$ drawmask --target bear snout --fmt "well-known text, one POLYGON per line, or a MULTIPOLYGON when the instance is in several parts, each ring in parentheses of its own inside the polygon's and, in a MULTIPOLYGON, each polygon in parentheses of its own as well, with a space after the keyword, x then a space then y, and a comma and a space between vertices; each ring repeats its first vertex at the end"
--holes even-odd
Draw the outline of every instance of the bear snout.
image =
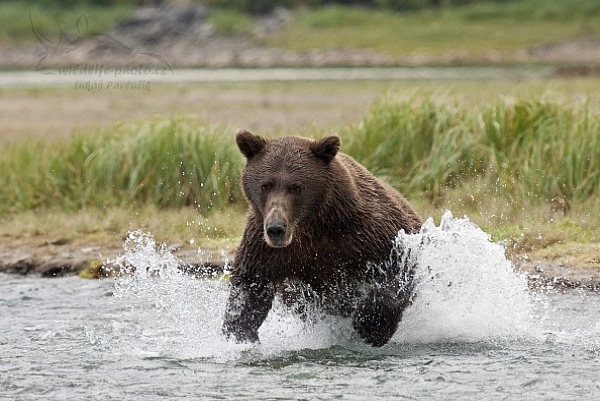
POLYGON ((274 246, 283 246, 287 229, 287 224, 282 220, 278 219, 268 222, 266 225, 266 232, 269 242, 274 246))
POLYGON ((286 247, 291 243, 292 237, 292 230, 280 209, 277 208, 268 214, 264 224, 265 239, 268 245, 272 247, 279 248, 286 247))

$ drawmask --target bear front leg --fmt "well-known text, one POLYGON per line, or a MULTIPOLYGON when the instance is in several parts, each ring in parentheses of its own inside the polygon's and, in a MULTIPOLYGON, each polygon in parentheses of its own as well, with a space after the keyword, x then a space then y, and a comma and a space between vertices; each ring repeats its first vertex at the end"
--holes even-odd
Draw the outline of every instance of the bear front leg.
POLYGON ((397 243, 390 253, 390 259, 383 270, 374 270, 373 287, 365 298, 360 301, 355 310, 353 317, 353 327, 368 344, 377 347, 385 345, 395 333, 399 323, 406 308, 411 304, 415 289, 415 273, 417 269, 417 261, 409 248, 407 249, 404 243, 397 243))
POLYGON ((353 327, 365 342, 375 347, 379 347, 385 345, 392 337, 395 333, 399 323, 406 308, 411 304, 415 286, 414 277, 414 267, 416 266, 413 262, 402 279, 397 278, 389 282, 382 284, 381 281, 375 284, 366 297, 359 302, 353 316, 353 327))
POLYGON ((260 284, 246 281, 242 279, 232 277, 230 284, 230 293, 224 319, 222 330, 227 338, 233 337, 237 342, 254 342, 258 341, 258 330, 264 321, 272 305, 275 293, 273 286, 269 284, 260 284))
POLYGON ((384 345, 389 341, 396 331, 405 309, 409 304, 408 300, 403 297, 398 297, 394 292, 387 289, 375 289, 370 292, 366 298, 359 303, 353 316, 353 327, 365 342, 375 347, 380 347, 384 345))

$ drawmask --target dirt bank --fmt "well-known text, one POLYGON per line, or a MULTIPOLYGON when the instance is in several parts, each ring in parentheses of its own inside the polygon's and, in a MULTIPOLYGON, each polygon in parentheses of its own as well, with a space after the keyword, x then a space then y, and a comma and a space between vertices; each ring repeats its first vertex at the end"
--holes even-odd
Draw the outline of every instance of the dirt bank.
MULTIPOLYGON (((31 275, 51 278, 78 275, 84 278, 109 278, 118 273, 118 267, 111 261, 124 252, 122 246, 116 242, 97 242, 82 240, 73 241, 62 238, 36 238, 22 239, 4 237, 0 243, 0 273, 31 275)), ((530 260, 527 255, 519 255, 514 262, 515 270, 527 273, 531 288, 542 291, 553 289, 563 291, 578 289, 593 292, 600 292, 600 270, 596 264, 577 263, 572 260, 530 260)), ((181 262, 180 266, 183 271, 195 276, 203 276, 223 273, 224 267, 234 259, 232 250, 223 251, 216 249, 199 249, 188 244, 171 244, 167 247, 181 262)))
MULTIPOLYGON (((124 253, 124 248, 116 242, 81 240, 74 241, 64 238, 12 238, 4 237, 0 242, 0 273, 27 275, 34 275, 44 277, 60 277, 78 275, 84 278, 109 278, 119 273, 119 267, 113 262, 116 258, 124 253)), ((222 273, 225 266, 232 257, 231 252, 213 249, 201 249, 182 244, 169 244, 167 248, 181 263, 181 268, 190 274, 199 275, 218 273, 222 273)))

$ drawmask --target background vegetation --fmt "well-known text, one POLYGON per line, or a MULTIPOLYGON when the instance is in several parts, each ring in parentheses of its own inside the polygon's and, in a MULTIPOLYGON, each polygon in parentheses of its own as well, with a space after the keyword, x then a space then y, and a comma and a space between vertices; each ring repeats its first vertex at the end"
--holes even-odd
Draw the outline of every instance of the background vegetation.
MULTIPOLYGON (((513 101, 496 96, 475 106, 437 97, 405 99, 392 94, 375 103, 365 117, 341 130, 345 150, 407 195, 423 216, 438 216, 445 207, 468 215, 498 239, 520 237, 527 241, 599 241, 600 139, 597 105, 545 100, 534 93, 513 101)), ((197 211, 211 221, 202 227, 222 227, 220 236, 235 237, 243 224, 243 202, 237 181, 243 161, 233 145, 232 131, 176 115, 126 121, 76 135, 64 134, 65 140, 0 141, 0 219, 5 233, 12 229, 55 234, 58 226, 71 226, 75 235, 98 230, 121 232, 141 222, 154 228, 171 224, 185 230, 197 211)), ((538 45, 600 35, 600 2, 596 0, 409 0, 335 1, 315 0, 293 1, 197 0, 209 7, 209 17, 220 33, 251 36, 269 45, 298 50, 329 48, 366 48, 394 54, 433 54, 459 50, 469 52, 521 49, 538 45), (280 4, 295 10, 292 20, 275 34, 256 35, 256 20, 280 4)), ((0 0, 0 44, 36 41, 31 25, 53 40, 72 40, 106 31, 117 21, 128 18, 143 0, 0 0), (89 17, 89 27, 82 31, 73 24, 83 13, 89 17)), ((290 134, 289 127, 279 125, 266 133, 290 134)), ((308 133, 319 137, 326 131, 321 126, 308 133)), ((118 103, 120 108, 133 107, 130 98, 118 103)), ((298 98, 293 99, 285 114, 298 107, 298 98)), ((589 81, 577 90, 585 96, 589 81)))
POLYGON ((451 52, 467 55, 485 52, 514 50, 592 36, 600 34, 600 2, 586 0, 565 2, 558 0, 539 1, 535 0, 523 0, 506 2, 482 2, 459 7, 451 7, 436 9, 426 9, 414 12, 394 12, 378 9, 367 10, 347 7, 322 7, 301 12, 276 35, 268 35, 265 39, 268 45, 306 52, 313 49, 350 48, 369 49, 384 53, 400 55, 413 54, 439 54, 451 52))
MULTIPOLYGON (((452 189, 476 185, 485 187, 488 192, 518 204, 556 203, 567 210, 572 203, 600 196, 600 117, 586 105, 576 107, 550 102, 537 98, 483 104, 475 108, 444 105, 432 99, 421 101, 397 101, 390 96, 376 103, 360 122, 349 127, 343 132, 344 150, 377 175, 383 177, 407 195, 425 196, 434 202, 452 189)), ((63 142, 16 142, 4 144, 0 150, 0 213, 55 207, 67 210, 132 205, 152 205, 159 208, 197 207, 203 213, 215 208, 222 209, 242 201, 238 183, 243 161, 233 143, 232 133, 218 128, 209 128, 192 119, 181 116, 120 123, 89 135, 80 135, 63 142)))
POLYGON ((386 99, 378 102, 357 126, 345 132, 348 144, 345 150, 370 169, 405 191, 423 191, 433 199, 443 195, 447 189, 471 184, 476 180, 484 183, 498 195, 513 199, 525 199, 533 203, 546 202, 558 199, 568 202, 585 200, 600 194, 600 119, 587 105, 575 108, 534 98, 511 101, 503 100, 473 108, 441 105, 431 100, 421 102, 386 99))
POLYGON ((204 213, 216 206, 224 207, 231 203, 239 202, 239 175, 242 165, 238 152, 221 130, 207 128, 187 118, 171 118, 122 123, 100 130, 92 135, 77 136, 68 141, 51 143, 41 140, 34 143, 21 141, 6 144, 0 148, 0 185, 4 188, 0 193, 0 213, 53 208, 74 211, 86 208, 108 208, 117 206, 150 205, 160 208, 175 208, 185 206, 194 206, 204 213))
MULTIPOLYGON (((435 9, 455 7, 480 6, 484 9, 490 10, 497 6, 509 9, 513 12, 526 10, 530 11, 539 10, 539 15, 552 16, 556 18, 575 13, 586 13, 597 11, 599 7, 595 0, 571 0, 567 1, 555 0, 192 0, 195 2, 210 7, 218 7, 253 13, 264 13, 272 11, 275 7, 296 8, 314 8, 333 5, 352 6, 364 8, 373 8, 388 9, 396 11, 412 11, 426 9, 435 9)), ((136 0, 22 0, 18 2, 43 7, 48 9, 57 8, 66 9, 84 6, 113 7, 118 6, 136 6, 160 3, 160 1, 136 0)), ((2 0, 0 3, 16 2, 14 0, 2 0)))
MULTIPOLYGON (((476 55, 491 51, 507 51, 592 36, 600 34, 600 2, 595 0, 382 0, 363 1, 341 0, 336 1, 314 0, 196 0, 208 6, 208 18, 219 34, 243 36, 271 46, 300 51, 342 48, 370 49, 394 55, 459 53, 477 63, 476 55), (262 14, 273 10, 277 5, 294 9, 293 17, 281 29, 271 33, 265 33, 257 29, 262 14)), ((130 17, 143 0, 20 0, 0 0, 0 44, 16 44, 37 41, 32 28, 52 41, 74 41, 107 31, 116 23, 130 17), (87 17, 83 25, 79 19, 83 14, 87 17)))
POLYGON ((103 1, 97 0, 66 0, 62 1, 52 0, 0 0, 0 43, 13 45, 37 40, 32 28, 55 42, 62 41, 75 41, 90 36, 102 33, 111 28, 117 22, 128 18, 132 15, 136 1, 124 0, 103 1), (78 24, 78 20, 83 15, 87 16, 86 24, 78 24))
POLYGON ((276 7, 297 8, 315 8, 321 6, 337 5, 376 9, 384 9, 396 11, 414 11, 428 9, 444 9, 462 7, 470 7, 474 10, 478 10, 484 14, 491 12, 497 13, 497 10, 504 8, 514 15, 523 18, 522 11, 534 11, 537 16, 560 18, 577 13, 589 14, 589 12, 598 12, 600 6, 593 0, 571 0, 567 1, 555 0, 199 0, 199 2, 208 5, 239 10, 252 13, 265 13, 271 11, 276 7))

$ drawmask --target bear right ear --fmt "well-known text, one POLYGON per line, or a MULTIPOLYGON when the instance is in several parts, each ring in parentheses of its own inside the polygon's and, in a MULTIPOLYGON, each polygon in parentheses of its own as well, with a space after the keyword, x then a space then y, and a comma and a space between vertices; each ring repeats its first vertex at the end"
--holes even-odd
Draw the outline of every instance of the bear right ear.
POLYGON ((340 139, 336 136, 330 136, 322 139, 311 144, 311 148, 312 152, 318 157, 328 163, 331 162, 336 155, 339 149, 340 145, 340 139))
POLYGON ((238 147, 243 155, 248 159, 250 159, 260 152, 264 148, 266 144, 266 140, 259 136, 253 134, 245 130, 240 130, 236 135, 236 142, 238 147))

